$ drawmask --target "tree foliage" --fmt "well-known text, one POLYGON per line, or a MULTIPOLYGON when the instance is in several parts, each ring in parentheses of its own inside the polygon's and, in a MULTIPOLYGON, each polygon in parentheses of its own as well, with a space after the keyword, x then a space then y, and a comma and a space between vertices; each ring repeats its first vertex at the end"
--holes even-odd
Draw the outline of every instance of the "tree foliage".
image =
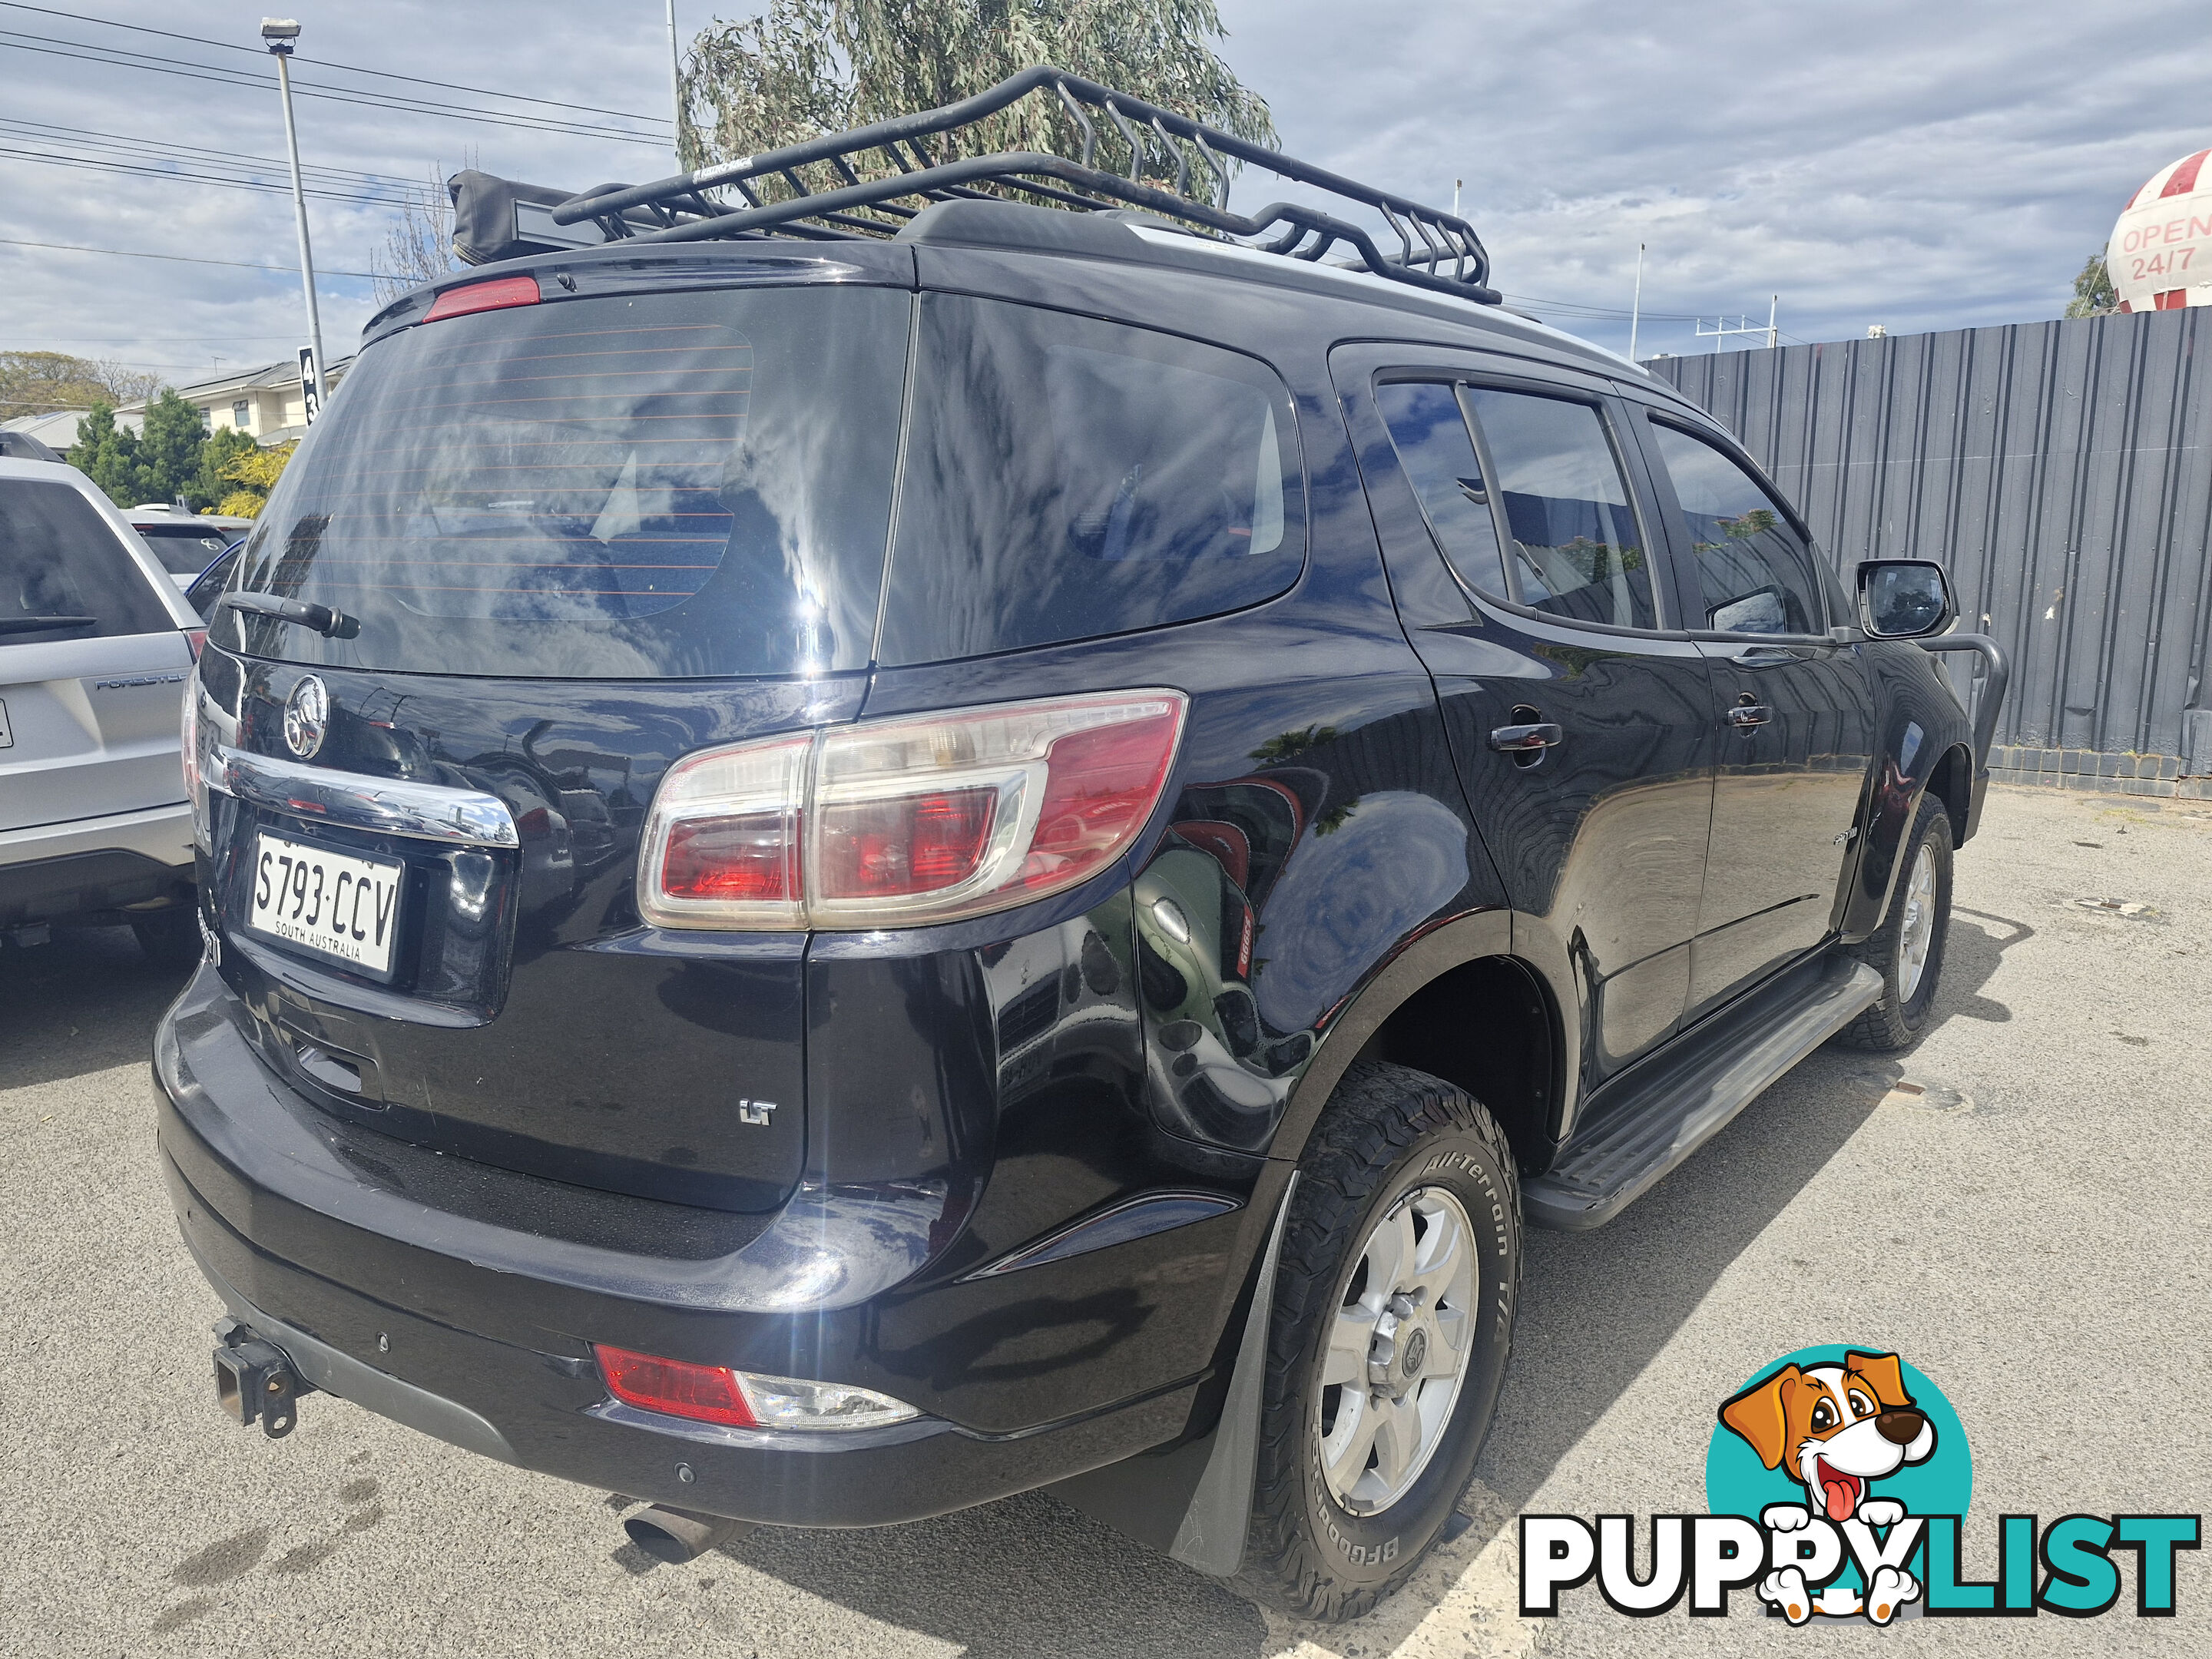
POLYGON ((2102 252, 2091 253, 2074 281, 2074 296, 2063 313, 2069 319, 2110 314, 2117 308, 2118 298, 2102 252))
POLYGON ((78 424, 77 441, 64 455, 118 505, 125 507, 182 499, 191 510, 254 516, 289 454, 291 446, 262 451, 249 434, 233 428, 206 431, 200 410, 166 387, 147 406, 139 434, 117 423, 111 404, 99 400, 78 424))
POLYGON ((265 448, 250 447, 224 464, 219 475, 234 487, 217 504, 215 510, 221 514, 256 518, 298 446, 296 441, 265 448))
MULTIPOLYGON (((1045 62, 1270 146, 1276 136, 1265 100, 1242 84, 1212 46, 1224 35, 1214 0, 772 0, 759 16, 738 22, 718 21, 697 35, 685 60, 680 149, 688 167, 745 155, 965 99, 1030 65, 1045 62)), ((1007 149, 1036 149, 1079 158, 1080 131, 1055 99, 1032 96, 972 128, 927 141, 934 161, 1007 149)), ((868 179, 895 171, 890 161, 877 155, 855 167, 868 179)), ((767 197, 776 186, 764 179, 755 185, 767 197)))
POLYGON ((160 383, 157 376, 128 369, 114 362, 93 361, 62 353, 45 351, 0 351, 0 418, 89 408, 102 401, 112 406, 138 401, 150 395, 160 383))

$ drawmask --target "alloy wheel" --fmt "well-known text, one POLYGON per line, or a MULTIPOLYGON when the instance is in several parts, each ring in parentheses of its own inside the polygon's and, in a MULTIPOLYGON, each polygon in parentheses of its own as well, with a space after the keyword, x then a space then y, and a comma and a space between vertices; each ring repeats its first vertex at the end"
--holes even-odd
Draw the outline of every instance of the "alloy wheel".
POLYGON ((1936 870, 1933 849, 1924 842, 1919 847, 1910 874, 1900 928, 1898 980, 1900 1002, 1911 1003, 1919 986, 1932 947, 1936 921, 1936 870))
POLYGON ((1404 1194, 1382 1218, 1361 1246, 1342 1299, 1330 1324, 1322 1372, 1317 1431, 1322 1469, 1332 1495, 1350 1513, 1371 1516, 1397 1503, 1418 1480, 1445 1435, 1467 1371, 1473 1325, 1474 1232, 1462 1203, 1443 1187, 1423 1187, 1404 1194))

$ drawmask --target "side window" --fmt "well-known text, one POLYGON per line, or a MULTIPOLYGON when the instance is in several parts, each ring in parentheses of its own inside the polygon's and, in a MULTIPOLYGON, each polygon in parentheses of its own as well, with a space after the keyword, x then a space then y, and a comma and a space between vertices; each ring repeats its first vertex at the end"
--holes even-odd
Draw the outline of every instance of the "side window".
POLYGON ((1808 549, 1765 489, 1734 459, 1706 441, 1656 421, 1650 427, 1682 510, 1686 542, 1692 547, 1704 611, 1695 624, 1725 633, 1808 635, 1821 631, 1823 610, 1808 549))
POLYGON ((1446 382, 1393 382, 1377 386, 1375 397, 1399 457, 1443 556, 1462 581, 1494 595, 1506 593, 1499 542, 1480 460, 1474 447, 1453 383, 1446 382))
POLYGON ((1589 404, 1538 395, 1470 386, 1466 395, 1482 437, 1509 533, 1508 560, 1522 604, 1565 617, 1630 628, 1654 628, 1656 620, 1650 568, 1623 476, 1598 410, 1589 404))
POLYGON ((1006 302, 932 294, 923 297, 915 400, 883 625, 882 661, 919 663, 1115 634, 1217 614, 1267 599, 1289 588, 1302 569, 1307 538, 1293 406, 1279 379, 1263 364, 1227 350, 1152 331, 1006 302))

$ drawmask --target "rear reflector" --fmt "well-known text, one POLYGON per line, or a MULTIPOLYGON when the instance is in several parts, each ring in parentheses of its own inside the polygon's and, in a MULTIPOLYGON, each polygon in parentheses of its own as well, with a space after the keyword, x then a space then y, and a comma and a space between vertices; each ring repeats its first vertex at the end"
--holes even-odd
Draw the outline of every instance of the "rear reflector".
POLYGON ((861 929, 924 925, 990 913, 1063 890, 1102 871, 1128 849, 1158 805, 1178 744, 1187 701, 1179 691, 1151 690, 1042 700, 882 720, 695 753, 672 766, 659 787, 646 825, 637 884, 640 915, 656 926, 736 930, 861 929))
POLYGON ((654 1357, 601 1345, 595 1347, 603 1377, 614 1396, 628 1404, 691 1419, 744 1427, 759 1427, 732 1370, 654 1357))
POLYGON ((757 1374, 647 1355, 598 1344, 594 1349, 609 1392, 623 1403, 668 1415, 743 1428, 838 1430, 877 1427, 912 1419, 921 1414, 903 1402, 872 1390, 845 1385, 757 1374))
POLYGON ((427 322, 491 309, 538 304, 541 297, 537 278, 526 275, 483 281, 447 290, 440 295, 423 319, 427 322))

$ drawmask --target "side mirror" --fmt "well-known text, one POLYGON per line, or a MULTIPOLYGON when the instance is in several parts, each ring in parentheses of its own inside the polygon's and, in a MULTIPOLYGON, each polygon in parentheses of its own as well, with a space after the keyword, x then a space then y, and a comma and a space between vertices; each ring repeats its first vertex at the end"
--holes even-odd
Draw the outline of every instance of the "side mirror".
POLYGON ((1867 560, 1857 566, 1858 600, 1862 627, 1869 636, 1880 639, 1914 639, 1939 634, 1956 618, 1956 608, 1943 568, 1930 560, 1867 560))

